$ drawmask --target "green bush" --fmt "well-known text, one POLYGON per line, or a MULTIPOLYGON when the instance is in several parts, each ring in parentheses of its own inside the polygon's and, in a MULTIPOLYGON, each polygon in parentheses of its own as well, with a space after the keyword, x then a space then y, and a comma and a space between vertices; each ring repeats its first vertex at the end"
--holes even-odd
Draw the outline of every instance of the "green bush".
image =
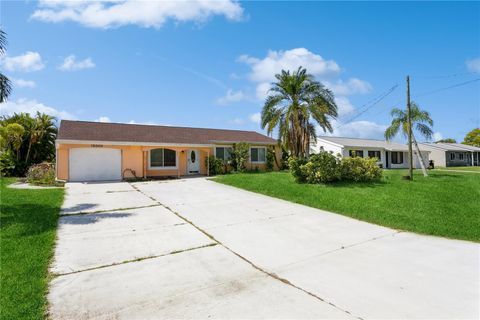
POLYGON ((209 169, 209 175, 213 175, 222 174, 224 169, 224 164, 222 160, 215 157, 216 156, 211 155, 205 160, 206 164, 206 165, 209 169))
POLYGON ((55 185, 55 168, 54 164, 45 162, 43 163, 33 165, 28 169, 26 177, 27 181, 32 184, 51 185, 55 185))
POLYGON ((363 182, 379 180, 382 176, 382 169, 378 167, 376 158, 364 158, 358 157, 338 159, 332 154, 327 152, 319 152, 321 153, 311 155, 309 159, 291 157, 289 160, 290 171, 296 181, 300 183, 328 183, 338 181, 348 181, 363 182))
POLYGON ((249 158, 249 152, 250 146, 249 144, 244 142, 240 142, 240 143, 233 144, 232 148, 231 157, 231 163, 234 170, 238 172, 244 172, 246 169, 246 165, 249 158))
POLYGON ((275 152, 274 148, 267 148, 266 161, 266 170, 268 171, 272 171, 274 167, 275 156, 275 152))
POLYGON ((359 182, 363 182, 379 180, 382 176, 382 170, 377 164, 378 158, 348 157, 341 160, 340 163, 340 174, 343 180, 359 182))

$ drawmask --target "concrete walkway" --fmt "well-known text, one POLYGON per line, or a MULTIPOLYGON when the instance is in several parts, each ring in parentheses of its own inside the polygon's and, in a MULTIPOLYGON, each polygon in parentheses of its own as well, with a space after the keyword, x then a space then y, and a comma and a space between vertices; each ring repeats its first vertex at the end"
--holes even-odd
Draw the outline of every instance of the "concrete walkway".
POLYGON ((201 178, 162 182, 95 184, 67 184, 67 195, 60 224, 55 259, 51 269, 54 274, 49 293, 50 315, 53 319, 92 319, 235 318, 334 318, 338 319, 421 318, 452 318, 475 319, 479 318, 479 270, 480 246, 474 243, 403 233, 330 213, 226 186, 201 178))

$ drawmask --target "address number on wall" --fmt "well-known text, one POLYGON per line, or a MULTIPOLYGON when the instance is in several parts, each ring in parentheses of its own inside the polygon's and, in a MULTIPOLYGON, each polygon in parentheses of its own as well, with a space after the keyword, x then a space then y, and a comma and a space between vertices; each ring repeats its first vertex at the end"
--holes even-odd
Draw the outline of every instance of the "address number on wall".
POLYGON ((91 147, 94 148, 102 148, 103 146, 104 145, 96 144, 92 144, 91 147))

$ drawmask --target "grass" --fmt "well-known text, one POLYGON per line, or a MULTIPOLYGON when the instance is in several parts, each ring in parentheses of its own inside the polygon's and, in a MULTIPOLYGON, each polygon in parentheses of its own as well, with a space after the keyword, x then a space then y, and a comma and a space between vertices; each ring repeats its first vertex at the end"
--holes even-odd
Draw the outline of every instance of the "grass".
POLYGON ((471 171, 480 172, 480 166, 465 166, 463 167, 442 167, 437 169, 442 170, 454 170, 467 171, 471 171))
POLYGON ((424 178, 420 172, 415 172, 414 181, 401 180, 406 171, 402 170, 389 170, 384 172, 382 181, 374 183, 339 183, 327 185, 296 184, 289 172, 233 174, 215 177, 214 181, 313 207, 330 211, 361 220, 400 230, 405 230, 425 234, 480 242, 480 176, 469 173, 460 173, 441 171, 429 172, 429 177, 424 178))
POLYGON ((0 243, 1 247, 0 256, 0 319, 41 319, 45 317, 47 301, 46 294, 48 287, 48 266, 52 257, 59 211, 63 198, 63 189, 46 189, 40 190, 14 189, 5 187, 16 179, 2 178, 0 188, 1 193, 0 210, 0 243))

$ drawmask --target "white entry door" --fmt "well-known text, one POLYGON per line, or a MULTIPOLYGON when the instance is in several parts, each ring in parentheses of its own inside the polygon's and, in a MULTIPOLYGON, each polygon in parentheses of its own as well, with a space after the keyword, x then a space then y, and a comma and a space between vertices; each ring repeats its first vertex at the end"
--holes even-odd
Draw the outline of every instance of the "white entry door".
POLYGON ((195 174, 200 172, 200 162, 199 151, 194 149, 192 149, 187 151, 187 168, 188 174, 195 174))
POLYGON ((103 148, 71 148, 69 154, 69 181, 98 181, 121 180, 121 150, 117 149, 103 148))

